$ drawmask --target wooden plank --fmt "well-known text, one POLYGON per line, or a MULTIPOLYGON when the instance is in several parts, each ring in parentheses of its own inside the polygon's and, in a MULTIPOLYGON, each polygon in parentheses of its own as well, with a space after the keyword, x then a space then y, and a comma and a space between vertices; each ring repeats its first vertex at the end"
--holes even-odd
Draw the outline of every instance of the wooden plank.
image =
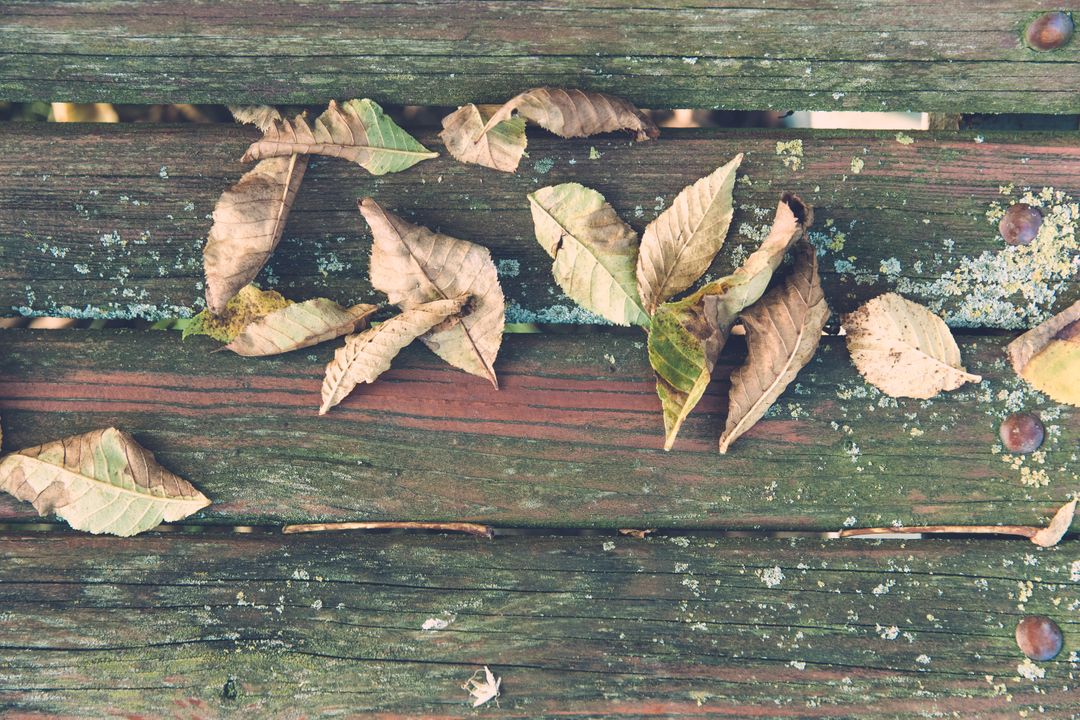
POLYGON ((238 0, 191 6, 160 0, 121 2, 113 0, 19 0, 7 2, 0 23, 0 98, 97 102, 317 103, 362 92, 383 102, 437 105, 502 101, 534 84, 577 86, 621 94, 646 107, 675 108, 906 110, 957 112, 1079 112, 1080 42, 1045 54, 1028 50, 1021 39, 1025 26, 1045 10, 1061 10, 1061 3, 1044 0, 964 0, 953 3, 839 0, 779 4, 733 0, 705 4, 663 0, 630 6, 618 1, 478 2, 459 0, 438 3, 277 1, 254 5, 238 0))
MULTIPOLYGON (((726 383, 719 379, 683 428, 674 451, 662 451, 661 416, 642 336, 637 330, 506 337, 497 365, 501 390, 443 364, 421 346, 408 349, 379 383, 363 387, 327 416, 317 416, 318 389, 335 344, 261 361, 209 353, 213 342, 166 332, 10 330, 0 337, 0 408, 8 451, 113 424, 131 432, 170 469, 194 482, 215 504, 189 522, 272 524, 326 520, 476 521, 502 526, 678 527, 838 530, 844 525, 1041 523, 1076 490, 1079 426, 1076 410, 1048 402, 1018 379, 1003 359, 1007 337, 960 338, 965 365, 986 381, 928 401, 892 400, 861 382, 839 338, 830 338, 770 413, 724 457, 716 445, 726 405, 726 383), (1001 455, 997 426, 1008 411, 1021 408, 1040 411, 1049 429, 1044 455, 1028 456, 1015 467, 1001 455)), ((3 496, 0 517, 34 520, 33 509, 3 496)), ((742 357, 741 341, 732 341, 718 372, 723 379, 742 357)))
POLYGON ((712 717, 873 718, 1067 716, 1075 710, 1075 663, 1080 644, 1076 547, 1039 550, 1023 542, 892 542, 691 538, 509 537, 492 541, 437 537, 337 536, 320 538, 169 536, 122 540, 66 535, 0 537, 0 595, 5 617, 0 645, 0 702, 13 717, 283 717, 474 717, 461 684, 485 664, 503 680, 500 707, 484 706, 482 714, 519 718, 712 717), (1025 613, 1048 614, 1064 631, 1065 647, 1056 660, 1027 666, 1013 639, 1014 626, 1025 613))
MULTIPOLYGON (((344 302, 381 300, 366 281, 371 236, 355 208, 357 198, 367 194, 414 220, 489 246, 501 269, 512 321, 580 322, 589 320, 551 282, 550 259, 534 240, 526 194, 545 184, 578 181, 600 190, 639 231, 688 184, 741 151, 747 153, 732 236, 710 273, 719 277, 755 248, 783 190, 794 190, 816 206, 815 242, 821 249, 826 294, 834 310, 845 311, 890 287, 943 312, 953 325, 1025 327, 1080 297, 1080 284, 1068 274, 1080 255, 1080 140, 1075 133, 898 134, 893 132, 666 131, 660 141, 634 144, 622 137, 568 141, 534 136, 521 171, 513 176, 440 158, 400 174, 377 178, 350 164, 334 160, 313 160, 279 249, 260 281, 298 300, 324 294, 344 302), (1013 262, 987 213, 997 204, 1021 197, 1026 188, 1060 190, 1058 252, 1034 253, 1031 262, 1013 262), (591 161, 592 147, 603 155, 591 161)), ((8 126, 0 136, 0 309, 7 312, 85 317, 172 317, 192 312, 202 301, 202 251, 216 197, 245 171, 238 159, 257 132, 234 126, 185 127, 29 124, 8 126)), ((432 133, 420 133, 428 147, 443 149, 432 133)))

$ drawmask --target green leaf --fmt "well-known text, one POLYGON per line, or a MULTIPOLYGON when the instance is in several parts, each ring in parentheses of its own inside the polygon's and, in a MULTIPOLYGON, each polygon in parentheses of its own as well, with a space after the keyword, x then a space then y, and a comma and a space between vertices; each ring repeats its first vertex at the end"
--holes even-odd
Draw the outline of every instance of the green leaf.
POLYGON ((708 284, 686 298, 660 305, 653 317, 648 339, 649 359, 657 377, 657 391, 662 403, 665 429, 665 449, 670 450, 681 426, 708 386, 715 363, 739 314, 760 298, 789 246, 805 233, 812 222, 812 208, 790 193, 785 193, 779 203, 772 228, 760 247, 731 275, 708 284))
POLYGON ((649 325, 649 318, 642 307, 636 284, 635 269, 638 249, 637 234, 622 221, 600 193, 576 182, 542 188, 529 196, 537 241, 554 260, 552 271, 555 279, 566 294, 583 307, 618 325, 649 325))
POLYGON ((293 303, 275 291, 263 291, 254 285, 247 285, 226 303, 224 311, 216 315, 207 309, 194 316, 182 332, 182 339, 195 335, 205 335, 222 342, 230 342, 250 323, 272 312, 289 306, 293 303))
POLYGON ((331 100, 326 111, 310 126, 302 114, 293 120, 274 121, 264 134, 263 138, 250 146, 243 159, 247 161, 293 154, 317 154, 342 158, 356 163, 375 175, 402 171, 426 159, 437 157, 438 153, 430 152, 387 116, 378 104, 368 99, 346 101, 341 107, 331 100))
POLYGON ((21 500, 30 501, 42 516, 55 512, 74 528, 91 532, 128 536, 153 528, 163 521, 172 522, 183 518, 210 504, 209 500, 186 481, 161 467, 150 452, 141 446, 128 434, 113 427, 70 437, 8 455, 0 463, 0 488, 21 500))

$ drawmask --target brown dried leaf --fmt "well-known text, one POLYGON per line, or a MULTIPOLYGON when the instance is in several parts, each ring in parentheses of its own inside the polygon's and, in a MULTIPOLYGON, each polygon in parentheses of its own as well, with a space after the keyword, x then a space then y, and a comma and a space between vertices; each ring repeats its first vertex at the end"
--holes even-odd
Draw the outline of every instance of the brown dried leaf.
POLYGON ((863 378, 889 396, 925 399, 933 397, 944 390, 953 390, 968 382, 980 382, 982 377, 967 372, 961 365, 960 351, 948 327, 942 319, 923 306, 908 300, 895 293, 886 293, 869 301, 852 313, 843 316, 842 323, 846 333, 846 343, 853 362, 863 378))
POLYGON ((7 456, 0 463, 0 488, 21 500, 32 502, 41 516, 55 513, 66 520, 74 529, 128 536, 153 528, 163 521, 172 522, 183 518, 210 504, 209 500, 186 481, 161 467, 152 453, 141 446, 128 434, 115 428, 107 428, 25 449, 7 456))
POLYGON ((443 141, 451 155, 460 162, 476 164, 505 172, 515 172, 526 147, 525 118, 513 117, 497 124, 487 133, 483 132, 485 121, 492 115, 492 111, 469 103, 442 119, 443 129, 439 136, 443 141), (474 142, 477 135, 481 135, 480 139, 474 142))
POLYGON ((681 191, 670 206, 647 226, 642 237, 637 261, 636 276, 638 290, 646 311, 652 315, 660 303, 691 286, 705 272, 724 243, 733 214, 732 194, 737 170, 744 156, 740 154, 729 162, 681 191))
POLYGON ((278 110, 272 106, 262 105, 249 105, 245 106, 229 106, 228 108, 236 121, 243 124, 253 124, 261 131, 265 133, 272 127, 275 122, 279 122, 283 120, 278 110))
POLYGON ((308 164, 307 155, 291 155, 262 160, 219 198, 213 214, 214 221, 204 251, 206 282, 205 295, 208 308, 215 313, 222 312, 227 302, 242 288, 254 280, 280 241, 287 218, 308 164))
POLYGON ((505 302, 495 266, 487 249, 479 245, 438 233, 411 223, 383 209, 370 197, 360 202, 360 211, 371 228, 374 240, 370 269, 371 282, 375 288, 387 294, 390 301, 405 310, 430 301, 455 297, 467 293, 473 296, 471 311, 461 321, 434 328, 420 339, 434 352, 451 365, 485 378, 498 388, 494 365, 501 343, 505 320, 505 302))
POLYGON ((250 146, 244 156, 245 161, 295 154, 316 154, 342 158, 356 163, 376 175, 402 171, 426 159, 437 157, 438 153, 430 152, 384 114, 382 108, 369 99, 347 101, 339 106, 333 99, 324 113, 310 126, 302 114, 291 120, 275 121, 260 140, 250 146))
POLYGON ((1080 407, 1080 300, 1065 310, 1025 333, 1009 344, 1007 351, 1014 370, 1030 384, 1056 401, 1080 407))
POLYGON ((364 332, 346 338, 345 345, 337 350, 334 358, 327 366, 321 392, 322 402, 319 414, 324 414, 350 394, 357 384, 374 382, 377 377, 390 368, 391 362, 398 353, 415 339, 461 311, 468 300, 468 294, 451 299, 443 299, 417 305, 386 321, 364 332))
POLYGON ((627 129, 635 134, 635 140, 640 141, 658 137, 660 131, 649 118, 629 102, 621 98, 601 93, 572 89, 541 87, 523 92, 507 102, 492 115, 479 133, 473 139, 478 141, 498 124, 507 120, 515 113, 564 138, 580 137, 627 129))
POLYGON ((378 309, 377 305, 361 304, 346 309, 326 298, 317 298, 300 303, 295 303, 270 313, 246 325, 233 341, 223 348, 240 355, 250 357, 276 355, 307 347, 364 329, 370 318, 378 309))
POLYGON ((719 450, 723 455, 734 441, 748 430, 760 419, 813 356, 819 344, 822 330, 830 314, 821 286, 815 249, 803 239, 796 247, 795 265, 782 283, 767 293, 740 316, 746 329, 748 354, 745 363, 732 373, 726 427, 720 438, 719 450))

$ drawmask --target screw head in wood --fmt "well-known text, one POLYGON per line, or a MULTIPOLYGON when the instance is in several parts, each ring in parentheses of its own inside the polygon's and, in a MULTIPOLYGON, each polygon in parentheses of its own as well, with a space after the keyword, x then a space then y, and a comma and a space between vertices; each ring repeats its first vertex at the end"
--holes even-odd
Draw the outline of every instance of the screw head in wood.
POLYGON ((1028 25, 1025 35, 1027 44, 1030 48, 1041 51, 1047 51, 1056 49, 1068 43, 1074 33, 1074 22, 1068 13, 1062 11, 1046 12, 1028 25))
POLYGON ((1045 436, 1045 428, 1038 415, 1026 412, 1010 414, 1002 423, 999 429, 1000 438, 1006 450, 1011 453, 1018 454, 1025 454, 1033 452, 1041 446, 1045 436))
POLYGON ((1063 638, 1061 629, 1055 622, 1046 616, 1038 615, 1030 615, 1023 618, 1018 624, 1015 631, 1016 642, 1023 653, 1029 658, 1036 661, 1047 661, 1056 657, 1063 647, 1063 638))
POLYGON ((1043 220, 1043 216, 1040 209, 1025 203, 1016 203, 1008 208, 999 224, 999 231, 1005 241, 1010 245, 1029 245, 1037 235, 1043 220))

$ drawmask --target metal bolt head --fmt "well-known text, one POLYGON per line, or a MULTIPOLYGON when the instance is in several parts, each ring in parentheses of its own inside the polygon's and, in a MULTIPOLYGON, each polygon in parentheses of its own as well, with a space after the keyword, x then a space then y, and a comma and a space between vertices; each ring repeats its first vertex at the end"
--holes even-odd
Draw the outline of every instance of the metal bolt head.
POLYGON ((1043 220, 1043 216, 1040 209, 1024 203, 1016 203, 1008 208, 999 224, 999 231, 1006 243, 1013 245, 1029 245, 1037 235, 1043 220))
POLYGON ((1048 661, 1056 657, 1063 647, 1063 638, 1061 629, 1055 622, 1046 616, 1036 615, 1031 615, 1023 618, 1018 624, 1015 631, 1016 642, 1023 653, 1032 660, 1039 661, 1048 661))
POLYGON ((1035 50, 1044 51, 1054 50, 1068 43, 1073 34, 1074 28, 1074 22, 1068 13, 1062 11, 1046 12, 1033 21, 1027 28, 1025 36, 1028 46, 1035 50))
POLYGON ((1031 413, 1012 413, 1003 421, 999 429, 1000 438, 1006 450, 1011 453, 1024 454, 1033 452, 1041 446, 1045 435, 1045 429, 1038 415, 1031 413))

